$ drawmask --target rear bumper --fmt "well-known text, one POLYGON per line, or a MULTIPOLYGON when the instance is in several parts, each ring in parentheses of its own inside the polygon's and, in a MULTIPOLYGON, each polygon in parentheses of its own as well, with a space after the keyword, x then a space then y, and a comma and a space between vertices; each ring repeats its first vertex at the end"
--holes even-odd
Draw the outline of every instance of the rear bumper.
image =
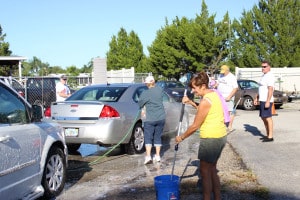
MULTIPOLYGON (((109 119, 105 120, 100 120, 95 123, 74 123, 58 122, 63 126, 64 131, 69 128, 78 129, 78 136, 65 136, 66 140, 66 143, 76 143, 97 144, 107 146, 119 143, 122 140, 124 140, 123 143, 128 143, 131 137, 131 133, 130 126, 124 126, 123 121, 119 119, 109 119)), ((131 124, 130 122, 126 124, 131 124)))

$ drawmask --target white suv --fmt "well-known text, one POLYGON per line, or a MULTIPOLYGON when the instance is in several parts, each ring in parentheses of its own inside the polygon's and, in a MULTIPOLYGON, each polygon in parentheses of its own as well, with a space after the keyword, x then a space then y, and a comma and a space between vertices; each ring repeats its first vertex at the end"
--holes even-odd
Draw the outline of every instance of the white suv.
POLYGON ((0 150, 1 154, 0 159, 0 199, 35 199, 44 196, 45 199, 50 199, 57 195, 63 190, 66 179, 67 157, 67 149, 63 131, 60 125, 56 123, 47 123, 42 121, 43 114, 43 110, 42 106, 34 105, 32 106, 27 102, 14 90, 4 82, 0 80, 0 150))

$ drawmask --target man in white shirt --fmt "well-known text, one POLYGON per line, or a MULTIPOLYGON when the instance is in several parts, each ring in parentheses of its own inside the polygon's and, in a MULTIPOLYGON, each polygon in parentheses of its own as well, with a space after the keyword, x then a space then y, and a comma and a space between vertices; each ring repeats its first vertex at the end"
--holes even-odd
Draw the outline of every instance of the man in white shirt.
POLYGON ((60 78, 60 83, 59 81, 56 85, 56 101, 63 101, 68 97, 72 94, 71 93, 69 87, 67 85, 67 77, 64 75, 63 74, 60 78))
POLYGON ((272 110, 272 106, 274 102, 274 98, 273 95, 275 83, 275 78, 273 74, 270 71, 271 66, 269 61, 263 61, 262 64, 261 63, 263 75, 259 83, 258 95, 254 101, 254 105, 259 105, 260 112, 259 115, 263 121, 266 129, 266 136, 262 137, 262 142, 270 142, 274 141, 273 136, 273 129, 272 110))
POLYGON ((236 77, 230 72, 230 68, 226 65, 222 65, 221 67, 220 76, 218 79, 217 84, 217 88, 225 100, 227 105, 230 117, 230 121, 228 126, 228 130, 229 132, 233 131, 232 124, 233 124, 234 116, 233 109, 234 111, 234 105, 235 93, 236 93, 238 89, 238 85, 236 77))

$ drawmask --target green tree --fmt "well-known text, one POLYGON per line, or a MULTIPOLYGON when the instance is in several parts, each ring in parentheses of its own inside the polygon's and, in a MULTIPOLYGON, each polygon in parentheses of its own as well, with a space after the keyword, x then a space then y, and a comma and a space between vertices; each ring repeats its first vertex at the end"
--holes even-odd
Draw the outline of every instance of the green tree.
POLYGON ((5 41, 6 34, 4 34, 2 28, 0 24, 0 56, 9 56, 13 53, 11 52, 13 51, 9 50, 9 44, 10 43, 6 42, 5 41))
MULTIPOLYGON (((210 17, 204 0, 202 2, 202 9, 200 15, 197 15, 195 19, 188 19, 184 17, 180 20, 177 16, 170 26, 167 20, 165 27, 158 31, 156 39, 148 49, 149 51, 149 61, 152 68, 152 72, 159 75, 162 75, 169 78, 173 77, 178 79, 181 74, 187 71, 196 72, 205 69, 214 72, 220 62, 224 61, 228 54, 227 35, 228 31, 227 26, 223 23, 214 23, 215 14, 210 17)), ((225 17, 224 20, 229 20, 228 13, 225 17)))
POLYGON ((80 69, 80 73, 87 73, 91 74, 93 69, 93 61, 91 61, 93 60, 89 61, 87 65, 85 65, 80 69))
POLYGON ((69 76, 78 76, 80 73, 80 69, 79 69, 75 66, 69 66, 68 68, 67 66, 66 72, 68 75, 69 76))
MULTIPOLYGON (((13 53, 12 52, 9 48, 9 43, 5 41, 6 34, 4 34, 2 28, 0 24, 0 56, 9 56, 13 53)), ((17 67, 13 68, 10 66, 6 65, 2 65, 0 68, 0 75, 6 76, 13 75, 15 70, 17 69, 17 67)))
POLYGON ((300 0, 260 0, 259 4, 254 6, 249 12, 244 11, 242 14, 241 22, 235 21, 235 30, 237 38, 234 42, 234 46, 235 64, 241 67, 256 67, 260 65, 261 60, 266 59, 271 61, 274 67, 285 67, 300 66, 300 0))
POLYGON ((31 61, 30 59, 29 62, 24 62, 23 65, 23 69, 22 74, 25 76, 47 76, 49 74, 50 70, 49 68, 50 68, 48 63, 44 63, 38 58, 34 56, 31 61))
POLYGON ((62 68, 63 67, 57 66, 50 66, 48 69, 48 74, 63 74, 67 73, 64 71, 67 71, 62 68))
POLYGON ((132 67, 137 67, 143 58, 144 57, 143 48, 139 38, 135 32, 131 31, 129 35, 127 35, 127 31, 123 28, 122 27, 118 33, 118 37, 114 36, 113 36, 111 41, 109 44, 110 48, 106 55, 107 57, 107 69, 110 70, 118 70, 124 68, 128 69, 132 67))

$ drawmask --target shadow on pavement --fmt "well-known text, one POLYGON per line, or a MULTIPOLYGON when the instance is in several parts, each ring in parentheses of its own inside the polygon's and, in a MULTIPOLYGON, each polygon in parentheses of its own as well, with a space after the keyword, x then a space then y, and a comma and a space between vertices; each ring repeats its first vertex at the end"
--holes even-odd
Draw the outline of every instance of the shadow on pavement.
POLYGON ((262 137, 264 136, 258 128, 254 126, 248 124, 244 124, 244 127, 245 131, 250 133, 254 136, 258 136, 262 137))

